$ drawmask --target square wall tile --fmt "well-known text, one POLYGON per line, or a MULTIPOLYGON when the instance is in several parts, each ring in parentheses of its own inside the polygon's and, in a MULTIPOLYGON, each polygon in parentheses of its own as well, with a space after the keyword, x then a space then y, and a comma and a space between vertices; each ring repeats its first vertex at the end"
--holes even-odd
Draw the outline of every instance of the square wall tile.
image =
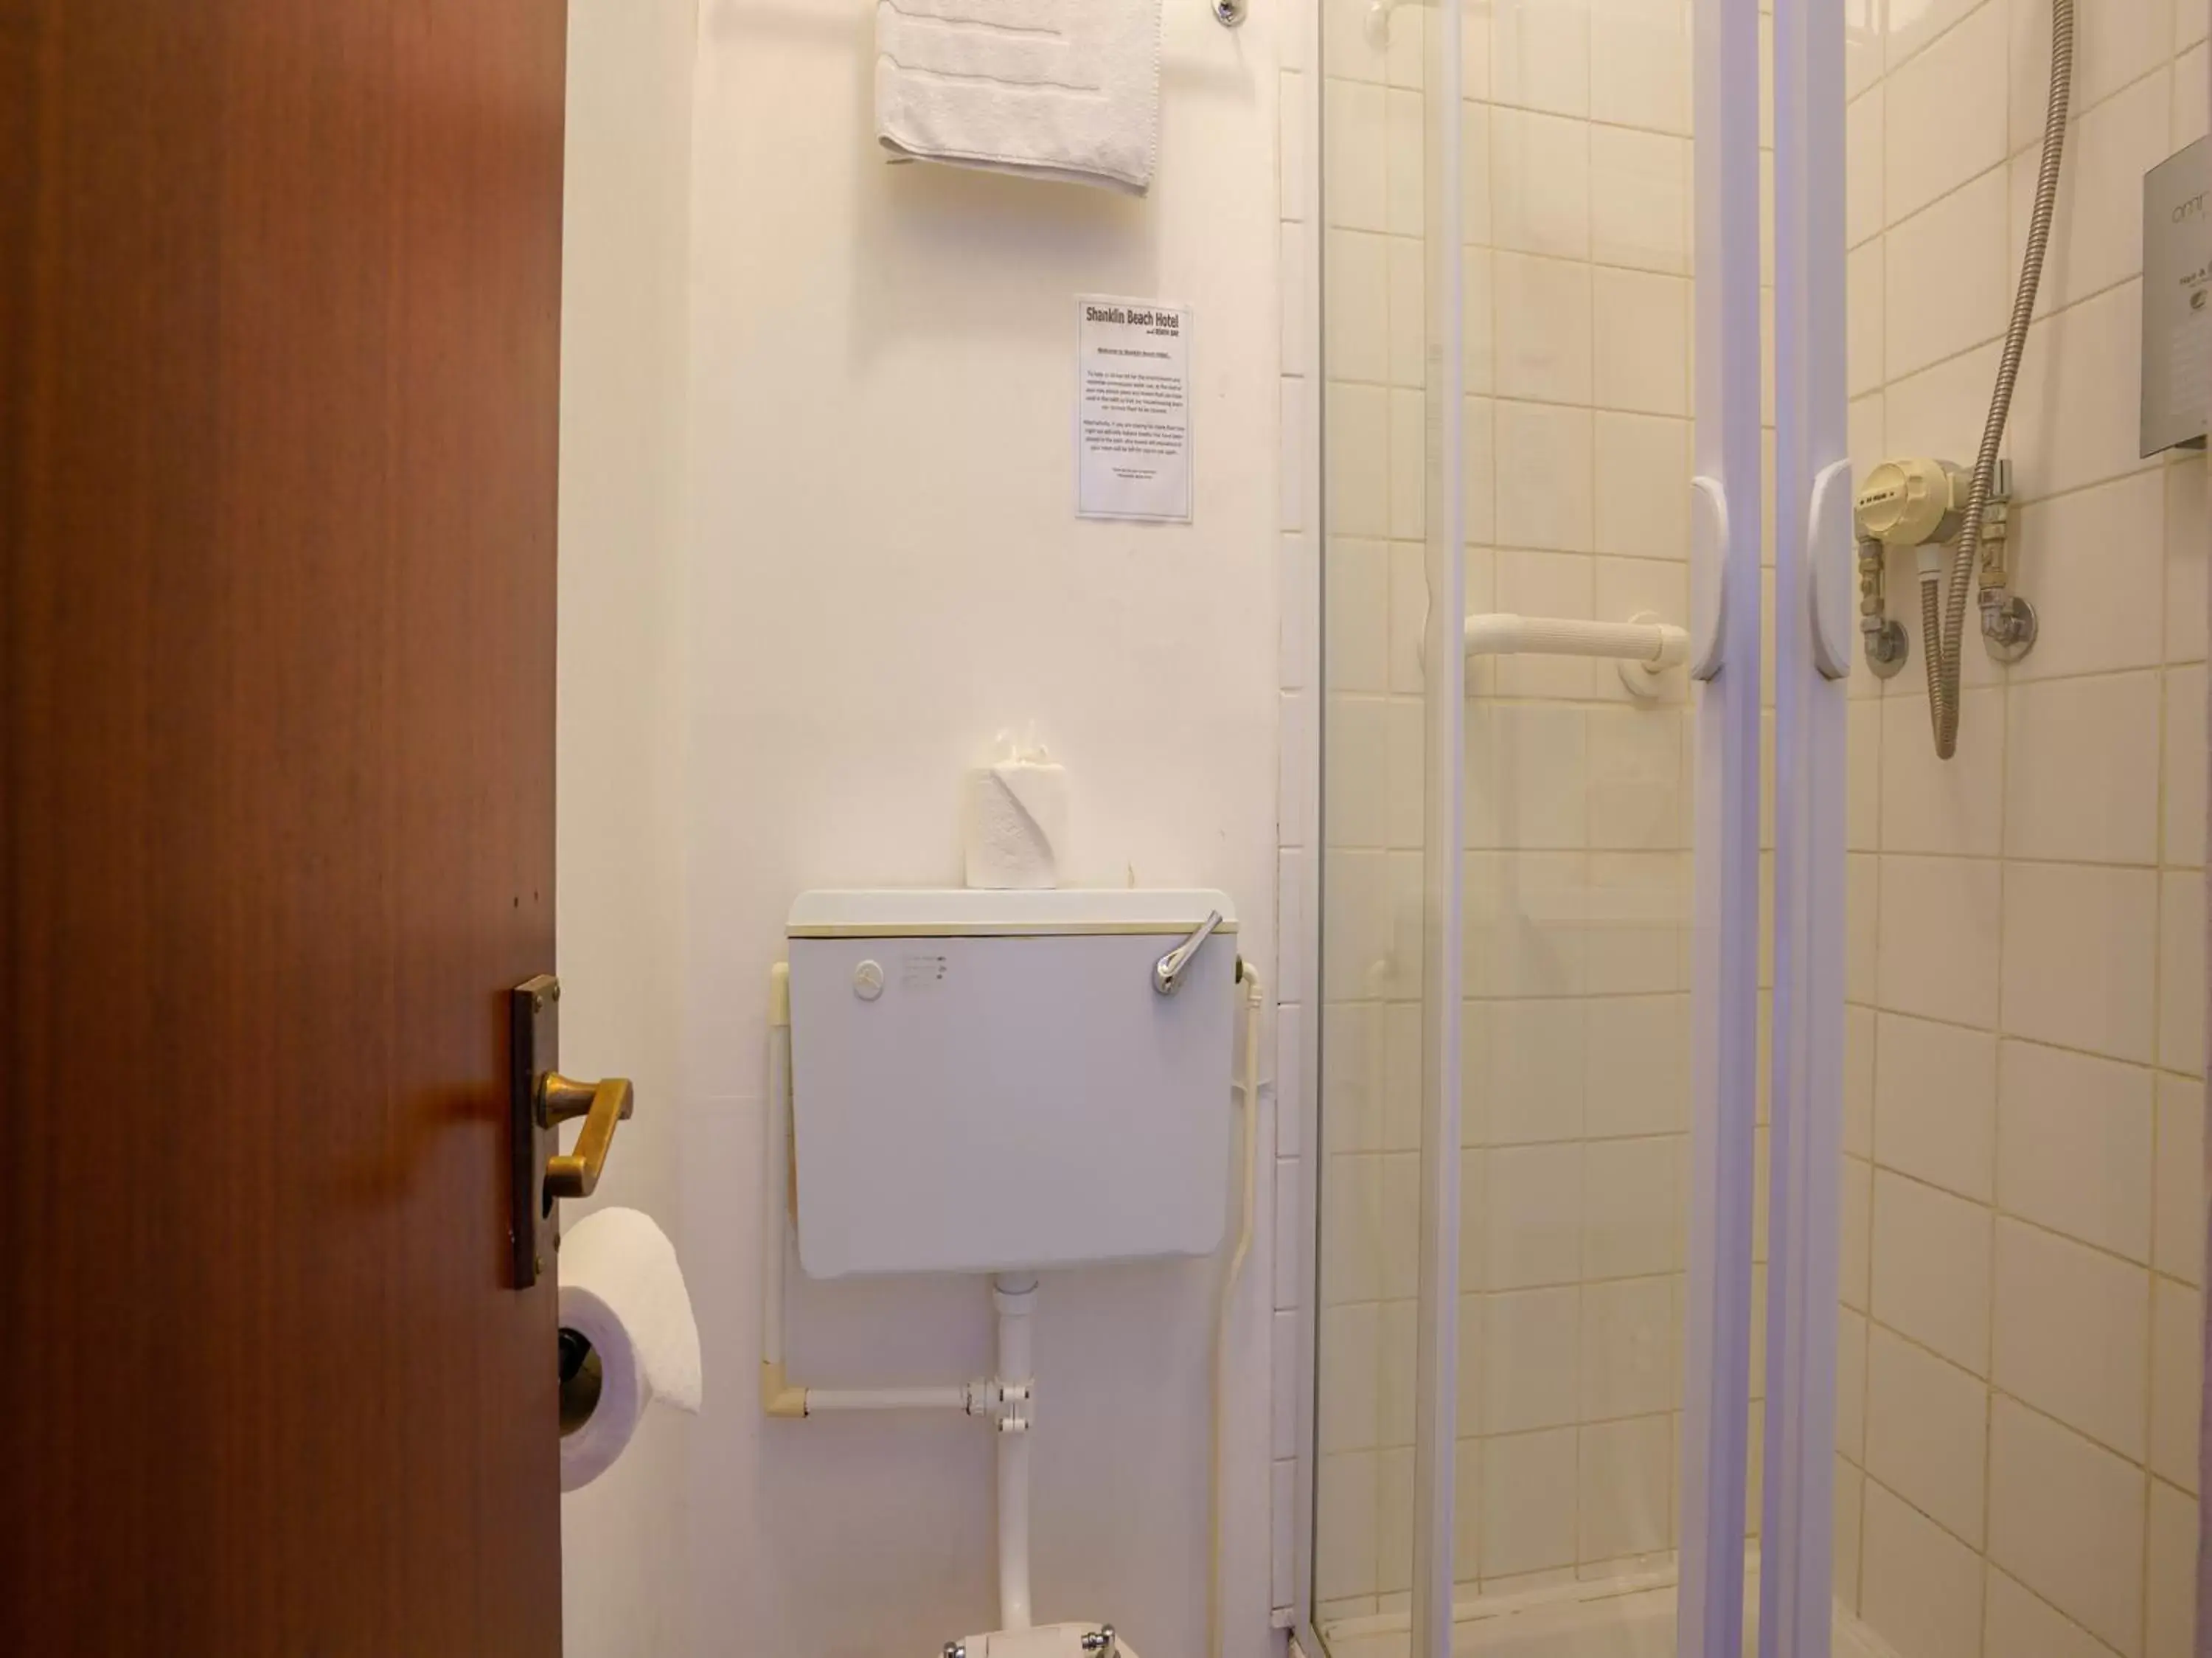
POLYGON ((1978 1549, 1983 1541, 1989 1389, 1987 1384, 1878 1326, 1869 1328, 1866 1356, 1867 1472, 1952 1533, 1978 1549))
POLYGON ((1845 1009, 1845 1064, 1841 1143, 1847 1155, 1866 1159, 1872 1156, 1876 1069, 1875 1033, 1878 1016, 1872 1009, 1848 1004, 1845 1009))
POLYGON ((1328 224, 1377 232, 1388 229, 1388 180, 1385 90, 1380 86, 1329 76, 1324 85, 1324 197, 1328 224))
POLYGON ((2111 1649, 2033 1595, 2007 1574, 1992 1568, 1989 1570, 1984 1612, 1986 1652, 2008 1658, 2034 1655, 2034 1658, 2110 1658, 2111 1649))
POLYGON ((1595 544, 1598 552, 1640 558, 1688 559, 1690 531, 1691 427, 1683 420, 1607 411, 1595 417, 1595 544))
POLYGON ((2145 1477, 2139 1468, 2000 1393, 1995 1399, 1991 1436, 1990 1560, 2122 1654, 2141 1651, 2145 1530, 2145 1477))
POLYGON ((1677 711, 1662 708, 1625 707, 1616 710, 1592 710, 1588 716, 1588 777, 1584 791, 1590 844, 1610 850, 1658 852, 1681 848, 1687 783, 1684 722, 1677 711))
POLYGON ((1332 228, 1324 236, 1326 298, 1323 319, 1324 369, 1330 380, 1385 384, 1390 378, 1389 239, 1381 233, 1332 228))
POLYGON ((1376 1533, 1376 1590, 1380 1594, 1403 1593, 1410 1588, 1413 1577, 1413 1454, 1410 1448, 1397 1448, 1382 1449, 1377 1455, 1376 1533))
POLYGON ((2000 1209, 2054 1231, 2139 1262, 2149 1262, 2152 1237, 2154 1144, 2153 1076, 2146 1069, 2008 1039, 1999 1058, 1997 1200, 2000 1209))
POLYGON ((1999 167, 2008 154, 2005 7, 1989 3, 1887 77, 1885 193, 1888 222, 1894 224, 1984 171, 1999 167))
POLYGON ((1547 1432, 1489 1437, 1483 1443, 1480 1521, 1482 1574, 1486 1579, 1573 1564, 1577 1551, 1577 1433, 1572 1427, 1547 1432))
POLYGON ((1426 325, 1423 244, 1418 237, 1395 235, 1388 239, 1389 325, 1388 376, 1394 386, 1419 388, 1425 384, 1426 325))
POLYGON ((1839 1295, 1844 1306, 1865 1313, 1870 1304, 1872 1204, 1870 1165, 1857 1157, 1846 1156, 1843 1161, 1840 1203, 1839 1295))
POLYGON ((2140 457, 2141 340, 2141 283, 2135 279, 2057 314, 2032 328, 2014 408, 2013 453, 2020 477, 2034 479, 2038 491, 2056 493, 2160 466, 2140 457))
POLYGON ((1600 267, 1592 277, 1596 402, 1607 409, 1679 417, 1690 413, 1690 326, 1689 286, 1686 278, 1643 271, 1600 267))
POLYGON ((1931 206, 1892 225, 1884 239, 1887 293, 1899 302, 1886 306, 1884 359, 1888 377, 1910 374, 2003 333, 2008 318, 2015 269, 2008 238, 2008 174, 1994 165, 1931 206))
POLYGON ((2015 862, 2005 867, 2002 1028, 2007 1033, 2145 1064, 2152 1059, 2157 1005, 2154 992, 2157 962, 2158 878, 2152 870, 2015 862))
POLYGON ((1630 997, 1596 997, 1589 1002, 1585 1046, 1580 1053, 1584 1081, 1584 1131, 1590 1139, 1679 1132, 1687 1128, 1690 1010, 1686 996, 1630 997))
POLYGON ((1882 34, 1883 55, 1888 70, 1894 72, 1905 60, 1930 44, 1980 3, 1982 0, 1929 0, 1924 6, 1899 6, 1876 19, 1875 26, 1882 34))
POLYGON ((1918 1658, 1978 1658, 1981 1652, 1981 1563, 1972 1551, 1909 1507, 1875 1480, 1865 1484, 1861 1549, 1861 1616, 1893 1646, 1918 1658))
POLYGON ((1316 1466, 1314 1587, 1316 1596, 1323 1600, 1374 1594, 1376 1581, 1376 1549, 1378 1454, 1371 1450, 1321 1456, 1316 1466))
POLYGON ((2122 863, 2155 863, 2159 844, 2160 674, 2149 671, 2087 679, 2045 681, 2013 686, 2006 693, 2004 850, 2008 857, 2122 863))
POLYGON ((1493 1294, 1486 1301, 1482 1424, 1486 1433, 1509 1433, 1575 1423, 1582 1342, 1581 1290, 1570 1287, 1493 1294))
POLYGON ((1581 1271, 1586 1281, 1672 1272, 1680 1267, 1679 1241, 1684 1217, 1684 1198, 1680 1188, 1681 1137, 1664 1137, 1595 1142, 1580 1148, 1583 1167, 1581 1271))
MULTIPOLYGON (((1589 860, 1588 915, 1601 920, 1606 930, 1588 958, 1587 988, 1594 997, 1629 996, 1685 991, 1688 985, 1686 954, 1691 868, 1686 853, 1597 852, 1589 860)), ((1656 1119, 1656 1100, 1630 1101, 1635 1113, 1656 1119)), ((1662 1051, 1670 1062, 1680 1057, 1680 1044, 1674 1041, 1662 1051)), ((1677 1100, 1668 1106, 1670 1121, 1680 1103, 1677 1100)))
POLYGON ((1454 1578, 1455 1584, 1473 1584, 1480 1579, 1484 1488, 1482 1482, 1482 1440, 1465 1436, 1462 1423, 1462 1434, 1455 1445, 1454 1578))
MULTIPOLYGON (((2141 271, 2142 246, 2142 195, 2140 190, 2094 188, 2062 191, 2052 221, 2051 236, 2039 295, 2037 315, 2054 312, 2141 271)), ((2067 168, 2075 179, 2103 181, 2139 179, 2179 147, 2171 139, 2171 77, 2162 72, 2144 76, 2101 104, 2078 103, 2068 142, 2067 168)), ((2012 232, 2007 247, 2015 269, 2029 229, 2040 155, 2039 141, 2014 153, 2009 167, 2012 232)))
POLYGON ((1687 275, 1692 219, 1689 203, 1690 146, 1686 139, 1606 125, 1590 130, 1591 254, 1596 264, 1687 275))
POLYGON ((1593 357, 1591 269, 1586 263, 1535 255, 1498 252, 1492 260, 1495 316, 1494 378, 1496 393, 1503 397, 1586 405, 1591 400, 1593 357))
POLYGON ((1574 1283, 1580 1278, 1583 1212, 1583 1148, 1571 1143, 1497 1148, 1488 1154, 1484 1198, 1488 1289, 1500 1290, 1574 1283))
POLYGON ((2193 1284, 2202 1283, 2206 1247, 2203 1132, 2203 1087, 2201 1082, 2160 1075, 2156 1086, 2156 1157, 2154 1186, 2154 1262, 2159 1271, 2193 1284))
POLYGON ((1316 1326, 1316 1431, 1322 1454, 1372 1448, 1379 1444, 1379 1387, 1382 1368, 1380 1303, 1370 1301, 1321 1308, 1316 1326))
POLYGON ((1996 1229, 1992 1381, 2002 1389, 2130 1459, 2141 1460, 2146 1451, 2150 1275, 2147 1270, 2012 1219, 1999 1219, 1996 1229))
POLYGON ((1497 537, 1504 546, 1577 552, 1591 552, 1595 537, 1591 511, 1592 424, 1589 410, 1501 400, 1495 407, 1497 537))
POLYGON ((1322 1173, 1321 1293, 1323 1308, 1381 1300, 1383 1291, 1382 1161, 1378 1154, 1334 1154, 1326 1160, 1322 1173))
POLYGON ((1846 233, 1848 244, 1855 248, 1881 232, 1884 227, 1886 91, 1884 85, 1879 82, 1852 98, 1846 109, 1846 179, 1845 198, 1846 233))
POLYGON ((1832 1521, 1833 1553, 1832 1575, 1833 1592, 1837 1605, 1855 1614, 1859 1611, 1860 1599, 1862 1515, 1865 1480, 1861 1470, 1838 1457, 1833 1470, 1834 1493, 1832 1521))
POLYGON ((1592 31, 1590 108, 1594 121, 1684 135, 1691 131, 1690 15, 1682 0, 1595 0, 1592 31))
POLYGON ((1986 1204, 1992 1197, 1996 1139, 1996 1038, 1993 1034, 1893 1015, 1881 1015, 1877 1026, 1874 1151, 1878 1164, 1986 1204))
POLYGON ((2158 1063, 2163 1070, 2200 1076, 2204 1071, 2204 946, 2207 923, 2203 871, 2168 871, 2160 880, 2158 1063))
POLYGON ((1854 396, 1880 390, 1885 380, 1884 362, 1886 345, 1886 238, 1877 235, 1851 250, 1846 260, 1846 371, 1848 389, 1854 396))
MULTIPOLYGON (((1879 1006, 1889 1010, 1983 1027, 1995 1025, 1998 1011, 2000 881, 1998 866, 1992 861, 1885 856, 1881 863, 1877 974, 1879 1006)), ((2004 946, 2009 953, 2013 940, 2008 931, 2004 946)))
POLYGON ((2167 661, 2203 661, 2207 642, 2207 558, 2212 548, 2212 523, 2207 521, 2207 461, 2201 457, 2169 463, 2165 471, 2166 564, 2164 643, 2167 661))
POLYGON ((2148 1658, 2196 1658, 2197 1651, 2196 1624, 2199 1503, 2164 1482, 2152 1483, 2147 1539, 2146 1651, 2148 1658))
POLYGON ((1581 1381, 1582 1420, 1589 1421, 1668 1411, 1675 1407, 1678 1341, 1674 1279, 1661 1277, 1588 1284, 1582 1289, 1581 1381))
POLYGON ((2205 863, 2207 740, 2206 720, 2207 685, 2204 667, 2197 665, 2169 668, 2164 675, 2163 767, 2164 823, 2161 836, 2161 863, 2200 868, 2205 863))
MULTIPOLYGON (((2081 10, 2077 25, 2074 94, 2075 109, 2087 110, 2162 63, 2172 54, 2176 5, 2195 5, 2197 0, 2135 0, 2129 6, 2081 10)), ((2051 8, 2049 0, 2014 0, 2010 9, 2011 133, 2014 148, 2039 142, 2047 93, 2051 8)))
POLYGON ((1872 1240, 1872 1313, 1875 1319, 1978 1375, 1988 1375, 1990 1319, 1991 1214, 1987 1209, 1883 1170, 1875 1174, 1872 1240))
POLYGON ((1332 536, 1387 538, 1390 529, 1389 392, 1383 387, 1334 381, 1326 387, 1325 403, 1328 529, 1332 536))
POLYGON ((1673 1417, 1663 1414, 1582 1427, 1579 1445, 1579 1559, 1588 1563, 1663 1551, 1669 1546, 1673 1530, 1674 1503, 1671 1485, 1674 1448, 1673 1417))
POLYGON ((1490 61, 1491 95, 1496 103, 1571 116, 1587 116, 1590 111, 1591 20, 1588 0, 1497 0, 1492 14, 1490 61))
POLYGON ((1867 1360, 1870 1326, 1863 1314, 1846 1308, 1839 1311, 1837 1350, 1837 1449, 1855 1462, 1863 1461, 1865 1443, 1867 1360))
POLYGON ((1425 147, 1425 113, 1421 95, 1414 90, 1393 86, 1385 94, 1387 196, 1384 228, 1397 235, 1419 236, 1424 230, 1425 147))
POLYGON ((1587 259, 1590 252, 1591 212, 1589 125, 1586 122, 1522 110, 1501 107, 1491 110, 1488 123, 1491 170, 1492 242, 1498 248, 1587 259))
POLYGON ((2016 511, 2011 558, 2018 589, 2033 598, 2042 624, 2035 649, 2011 670, 2013 683, 2154 666, 2163 655, 2166 485, 2157 471, 2129 475, 2081 491, 2030 503, 2016 511))
POLYGON ((2161 1478, 2193 1494, 2198 1484, 2200 1417, 2203 1397, 2203 1298, 2197 1289, 2161 1277, 2154 1280, 2153 1291, 2149 1466, 2161 1478))
POLYGON ((1490 1137, 1495 1147, 1578 1139, 1583 1132, 1587 1009, 1579 1000, 1498 1001, 1489 1008, 1489 1085, 1484 1101, 1490 1137))

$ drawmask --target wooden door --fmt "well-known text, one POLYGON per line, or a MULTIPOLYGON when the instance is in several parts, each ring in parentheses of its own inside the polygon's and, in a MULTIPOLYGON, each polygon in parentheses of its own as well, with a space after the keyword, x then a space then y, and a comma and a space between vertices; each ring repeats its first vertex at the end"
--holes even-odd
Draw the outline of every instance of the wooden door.
POLYGON ((554 1294, 509 1287, 506 991, 554 962, 553 767, 557 345, 565 19, 562 0, 0 0, 0 1649, 34 1655, 554 1655, 560 1643, 554 1294))

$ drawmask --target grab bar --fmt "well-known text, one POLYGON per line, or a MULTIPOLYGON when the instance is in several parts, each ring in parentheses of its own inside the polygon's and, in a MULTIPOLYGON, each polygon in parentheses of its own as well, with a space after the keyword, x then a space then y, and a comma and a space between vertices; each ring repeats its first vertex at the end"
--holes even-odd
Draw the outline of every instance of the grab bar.
POLYGON ((1512 613, 1471 614, 1465 621, 1465 652, 1468 657, 1523 655, 1546 655, 1618 661, 1624 686, 1634 695, 1647 699, 1659 695, 1661 673, 1687 661, 1689 642, 1686 630, 1642 613, 1628 622, 1616 623, 1565 619, 1525 617, 1512 613))

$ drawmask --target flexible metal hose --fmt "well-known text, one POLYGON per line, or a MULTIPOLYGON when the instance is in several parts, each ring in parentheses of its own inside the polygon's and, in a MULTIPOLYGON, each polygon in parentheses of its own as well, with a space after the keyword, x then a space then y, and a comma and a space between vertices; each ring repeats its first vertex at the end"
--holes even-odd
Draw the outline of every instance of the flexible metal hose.
POLYGON ((1949 568, 1948 593, 1939 610, 1936 577, 1922 578, 1923 649, 1936 753, 1948 760, 1955 752, 1960 716, 1960 660, 1964 622, 2004 433, 2034 308, 2060 181, 2073 74, 2075 37, 2075 0, 2052 0, 2050 81, 2039 172, 2019 283, 1960 530, 1949 568))

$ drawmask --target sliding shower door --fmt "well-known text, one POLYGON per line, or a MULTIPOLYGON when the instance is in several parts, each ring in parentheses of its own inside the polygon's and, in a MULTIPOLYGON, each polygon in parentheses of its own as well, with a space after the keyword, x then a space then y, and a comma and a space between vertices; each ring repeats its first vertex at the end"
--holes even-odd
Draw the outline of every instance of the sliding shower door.
POLYGON ((1759 1259, 1762 605, 1760 0, 1319 0, 1325 485, 1322 847, 1312 1504, 1300 1627, 1311 1651, 1340 1658, 1429 1658, 1486 1649, 1505 1614, 1591 1633, 1588 1649, 1731 1658, 1742 1650, 1760 1423, 1753 1342, 1759 1259))
POLYGON ((1765 1442, 1759 1650, 1763 1658, 1829 1658, 1838 1616, 1833 1593, 1839 1219, 1845 1015, 1846 682, 1858 653, 1853 507, 1845 365, 1844 7, 1816 0, 1777 0, 1771 59, 1775 474, 1773 764, 1775 770, 1771 1023, 1765 1442))

